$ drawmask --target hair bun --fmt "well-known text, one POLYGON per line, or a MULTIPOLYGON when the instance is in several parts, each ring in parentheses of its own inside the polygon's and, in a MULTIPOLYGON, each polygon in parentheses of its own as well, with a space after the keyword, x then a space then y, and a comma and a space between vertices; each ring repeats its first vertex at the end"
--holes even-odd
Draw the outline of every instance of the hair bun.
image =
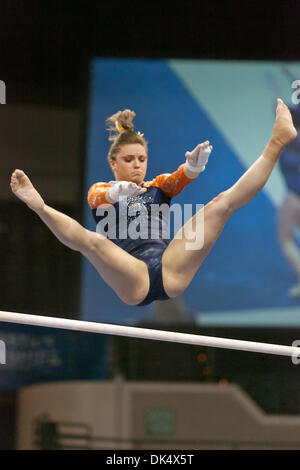
POLYGON ((107 129, 110 132, 109 139, 113 141, 117 139, 120 134, 125 131, 134 132, 134 126, 132 121, 136 115, 135 112, 128 109, 122 110, 124 111, 119 111, 106 119, 107 129))

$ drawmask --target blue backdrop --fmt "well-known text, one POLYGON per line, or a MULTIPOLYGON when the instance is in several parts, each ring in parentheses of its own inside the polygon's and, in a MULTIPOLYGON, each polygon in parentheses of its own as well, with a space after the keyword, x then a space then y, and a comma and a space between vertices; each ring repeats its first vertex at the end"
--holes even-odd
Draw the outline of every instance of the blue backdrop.
MULTIPOLYGON (((107 161, 109 145, 104 119, 117 111, 127 108, 136 111, 135 128, 143 133, 149 144, 149 161, 146 181, 159 174, 174 171, 185 159, 185 152, 208 138, 214 148, 206 170, 178 196, 172 200, 177 203, 205 204, 220 192, 231 186, 255 160, 263 150, 271 133, 274 116, 274 81, 275 77, 282 92, 280 96, 288 102, 292 92, 290 83, 282 73, 282 63, 211 62, 205 61, 117 59, 98 58, 91 63, 91 74, 86 163, 85 200, 90 186, 97 181, 108 181, 114 178, 107 161), (270 85, 270 75, 273 81, 270 85)), ((277 232, 277 213, 287 190, 277 168, 267 187, 253 201, 232 216, 212 250, 183 296, 183 302, 190 315, 202 319, 207 315, 221 315, 226 323, 226 316, 236 312, 240 318, 260 312, 260 321, 265 311, 265 321, 272 322, 269 311, 284 311, 290 315, 299 307, 299 301, 288 299, 287 290, 295 281, 295 277, 281 250, 277 232)), ((141 308, 124 305, 103 281, 92 266, 84 259, 82 274, 81 315, 82 319, 124 324, 138 322, 156 308, 154 304, 141 308)), ((95 230, 95 224, 86 201, 84 223, 90 230, 95 230)), ((294 73, 300 73, 299 64, 294 64, 294 73)))

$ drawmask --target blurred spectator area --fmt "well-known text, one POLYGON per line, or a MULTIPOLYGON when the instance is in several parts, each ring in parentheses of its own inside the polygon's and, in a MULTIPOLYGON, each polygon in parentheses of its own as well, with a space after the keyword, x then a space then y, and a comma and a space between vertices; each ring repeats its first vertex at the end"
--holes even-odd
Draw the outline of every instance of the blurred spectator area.
POLYGON ((16 168, 20 168, 31 177, 37 188, 47 201, 64 205, 77 206, 79 194, 79 185, 81 178, 79 171, 79 112, 74 109, 67 109, 51 107, 25 106, 17 106, 5 105, 0 108, 1 157, 0 162, 0 202, 16 201, 10 190, 9 184, 11 172, 16 168))
POLYGON ((16 410, 16 406, 15 402, 16 398, 16 393, 13 391, 5 391, 1 390, 0 395, 0 414, 1 418, 0 435, 0 450, 8 450, 14 448, 15 440, 15 435, 16 431, 15 426, 16 410))

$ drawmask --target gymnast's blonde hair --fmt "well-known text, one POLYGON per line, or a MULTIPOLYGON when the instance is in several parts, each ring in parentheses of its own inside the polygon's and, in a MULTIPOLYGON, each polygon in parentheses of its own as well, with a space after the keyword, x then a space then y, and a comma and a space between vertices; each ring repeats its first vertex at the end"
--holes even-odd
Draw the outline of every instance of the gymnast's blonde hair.
POLYGON ((136 115, 134 111, 128 109, 122 110, 124 111, 119 111, 106 119, 107 130, 109 131, 109 141, 113 141, 108 154, 108 160, 115 160, 117 154, 120 150, 123 145, 130 144, 141 144, 145 149, 148 154, 148 146, 147 141, 143 138, 143 134, 135 132, 133 123, 133 119, 136 115))

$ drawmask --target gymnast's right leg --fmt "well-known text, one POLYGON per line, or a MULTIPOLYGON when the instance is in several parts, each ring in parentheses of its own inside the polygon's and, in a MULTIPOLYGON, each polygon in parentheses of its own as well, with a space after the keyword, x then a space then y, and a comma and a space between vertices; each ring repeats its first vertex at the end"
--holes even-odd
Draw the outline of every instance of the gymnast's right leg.
POLYGON ((63 244, 85 256, 93 265, 104 280, 117 294, 125 303, 132 305, 138 304, 144 299, 148 292, 149 286, 149 280, 148 269, 145 263, 132 256, 119 247, 110 240, 96 233, 86 229, 75 220, 45 204, 42 198, 25 173, 18 169, 13 172, 10 185, 13 192, 19 199, 26 203, 29 208, 36 212, 41 219, 49 228, 52 232, 63 244))

